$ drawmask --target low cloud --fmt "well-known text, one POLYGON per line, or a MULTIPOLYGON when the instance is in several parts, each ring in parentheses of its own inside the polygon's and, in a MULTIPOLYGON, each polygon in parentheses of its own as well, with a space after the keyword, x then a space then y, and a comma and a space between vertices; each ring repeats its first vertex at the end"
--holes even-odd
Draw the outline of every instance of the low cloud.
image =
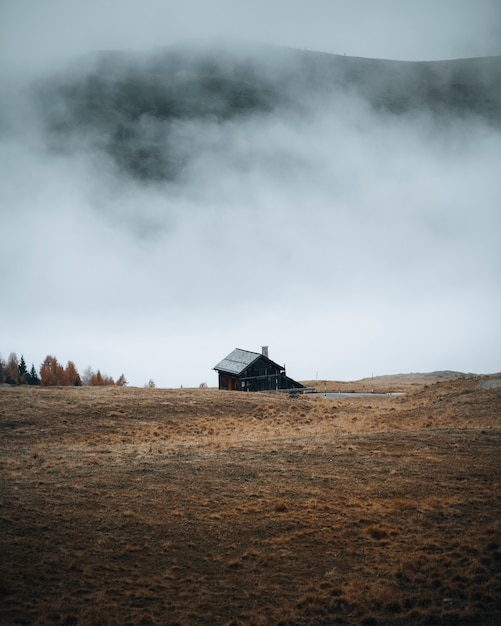
POLYGON ((481 119, 454 116, 446 123, 426 112, 397 115, 375 110, 351 92, 312 98, 302 108, 284 107, 221 119, 213 117, 164 121, 143 116, 134 127, 137 154, 155 152, 161 165, 178 159, 175 176, 144 178, 134 175, 106 149, 106 141, 82 131, 64 151, 55 150, 35 114, 8 127, 0 147, 2 223, 0 238, 2 327, 10 330, 1 347, 7 353, 14 350, 38 364, 49 352, 62 361, 73 359, 81 371, 90 364, 116 377, 123 371, 131 383, 141 385, 150 378, 164 386, 216 384, 212 366, 236 346, 252 350, 269 343, 271 358, 285 363, 292 377, 351 379, 376 374, 443 369, 488 372, 499 368, 497 347, 500 343, 499 244, 501 195, 497 172, 501 150, 501 132, 481 119))

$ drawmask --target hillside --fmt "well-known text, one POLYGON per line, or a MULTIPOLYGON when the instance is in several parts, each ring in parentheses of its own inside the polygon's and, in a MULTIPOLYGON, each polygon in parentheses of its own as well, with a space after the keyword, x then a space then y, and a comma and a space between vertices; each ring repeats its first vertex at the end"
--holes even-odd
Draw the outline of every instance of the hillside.
POLYGON ((462 378, 476 378, 475 374, 445 370, 425 373, 413 373, 373 376, 354 381, 315 380, 301 381, 305 387, 314 388, 319 392, 354 392, 365 393, 370 392, 379 393, 406 392, 437 383, 462 378))
POLYGON ((37 110, 52 147, 57 151, 71 151, 77 148, 99 150, 111 157, 119 170, 142 180, 176 180, 196 157, 191 134, 179 131, 187 121, 223 124, 252 117, 276 116, 278 120, 291 115, 314 116, 326 108, 334 117, 347 107, 346 98, 365 103, 376 113, 390 115, 429 114, 449 123, 453 117, 479 119, 498 127, 501 123, 501 57, 494 57, 435 62, 405 62, 358 58, 266 46, 249 45, 236 47, 204 44, 186 44, 140 53, 120 51, 99 52, 69 61, 65 68, 39 81, 34 89, 37 110))
POLYGON ((217 391, 116 388, 0 388, 0 466, 2 478, 0 528, 0 622, 4 624, 238 624, 304 626, 315 624, 442 624, 495 626, 501 619, 500 479, 501 388, 493 385, 500 377, 462 377, 425 386, 398 398, 382 397, 326 400, 321 398, 217 391))

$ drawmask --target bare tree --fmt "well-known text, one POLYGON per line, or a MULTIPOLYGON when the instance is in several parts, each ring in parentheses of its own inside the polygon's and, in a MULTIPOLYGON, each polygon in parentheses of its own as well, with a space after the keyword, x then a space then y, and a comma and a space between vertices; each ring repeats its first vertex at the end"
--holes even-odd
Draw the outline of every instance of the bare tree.
POLYGON ((9 356, 5 370, 5 382, 12 384, 19 384, 19 364, 17 354, 12 352, 9 356))

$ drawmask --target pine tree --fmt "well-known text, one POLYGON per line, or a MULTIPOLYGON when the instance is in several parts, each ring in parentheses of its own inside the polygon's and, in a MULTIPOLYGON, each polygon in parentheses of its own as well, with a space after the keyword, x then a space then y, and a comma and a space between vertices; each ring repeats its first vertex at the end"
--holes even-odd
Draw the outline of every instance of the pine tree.
POLYGON ((28 375, 27 373, 27 383, 30 385, 40 385, 40 379, 35 368, 35 367, 33 363, 30 371, 28 375))
POLYGON ((28 371, 27 368, 23 355, 21 355, 21 359, 18 365, 19 384, 27 384, 28 371))

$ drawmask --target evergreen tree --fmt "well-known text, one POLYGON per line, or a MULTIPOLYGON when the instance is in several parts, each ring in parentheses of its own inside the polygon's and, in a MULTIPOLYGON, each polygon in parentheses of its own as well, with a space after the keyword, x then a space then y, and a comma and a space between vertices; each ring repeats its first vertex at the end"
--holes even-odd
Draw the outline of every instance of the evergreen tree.
POLYGON ((19 384, 27 384, 28 371, 27 368, 23 355, 21 355, 21 359, 18 365, 19 384))
POLYGON ((7 365, 4 359, 3 359, 0 354, 0 384, 5 382, 6 372, 6 365, 7 365))
POLYGON ((27 383, 30 385, 40 385, 40 379, 35 368, 34 364, 33 363, 30 371, 27 375, 27 383))

